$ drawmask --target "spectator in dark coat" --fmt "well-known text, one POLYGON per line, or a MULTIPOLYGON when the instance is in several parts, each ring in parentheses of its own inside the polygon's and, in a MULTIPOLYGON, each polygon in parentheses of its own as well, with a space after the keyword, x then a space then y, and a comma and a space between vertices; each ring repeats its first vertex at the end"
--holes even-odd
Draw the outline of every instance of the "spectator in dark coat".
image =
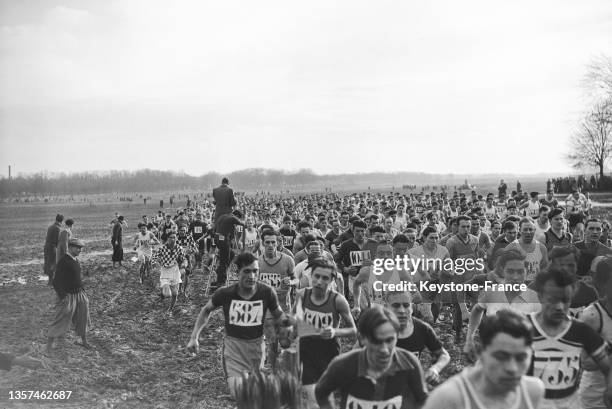
POLYGON ((48 228, 44 249, 44 274, 49 277, 49 285, 52 285, 53 277, 56 265, 56 252, 61 228, 64 216, 60 214, 56 215, 55 223, 48 228))
POLYGON ((73 219, 67 219, 65 222, 65 227, 60 233, 57 247, 57 251, 56 262, 60 262, 59 261, 67 252, 68 243, 72 235, 72 227, 74 223, 73 219))
POLYGON ((112 259, 113 263, 113 267, 117 267, 116 266, 117 261, 120 267, 122 265, 123 257, 122 239, 124 222, 124 216, 120 215, 118 218, 118 222, 113 225, 112 240, 113 252, 112 259))

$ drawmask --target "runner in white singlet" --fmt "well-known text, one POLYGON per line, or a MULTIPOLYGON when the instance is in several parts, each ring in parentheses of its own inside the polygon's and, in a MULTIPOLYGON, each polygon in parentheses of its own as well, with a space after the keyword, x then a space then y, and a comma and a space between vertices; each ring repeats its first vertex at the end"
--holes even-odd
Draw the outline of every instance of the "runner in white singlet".
POLYGON ((531 349, 532 339, 531 326, 522 315, 511 310, 502 310, 496 314, 486 317, 481 328, 482 349, 479 354, 478 361, 474 367, 468 367, 435 389, 429 397, 423 409, 538 409, 544 394, 544 384, 540 379, 525 375, 531 362, 531 349))
POLYGON ((527 218, 522 218, 519 224, 520 238, 507 246, 511 248, 518 246, 527 254, 526 261, 525 259, 526 275, 525 282, 530 283, 534 280, 536 275, 541 271, 545 270, 548 265, 548 255, 545 245, 534 239, 535 233, 535 227, 534 222, 527 218))

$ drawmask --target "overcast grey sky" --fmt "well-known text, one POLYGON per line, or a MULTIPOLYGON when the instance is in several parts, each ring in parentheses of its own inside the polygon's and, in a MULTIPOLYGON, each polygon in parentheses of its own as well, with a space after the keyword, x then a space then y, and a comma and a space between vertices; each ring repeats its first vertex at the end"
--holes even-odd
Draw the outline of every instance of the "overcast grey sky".
POLYGON ((6 175, 9 163, 15 172, 104 170, 148 168, 182 170, 197 175, 213 170, 223 172, 250 167, 294 169, 310 168, 319 173, 405 170, 437 173, 544 172, 569 172, 563 157, 573 125, 587 105, 580 84, 589 60, 603 53, 612 54, 612 2, 608 0, 445 1, 169 1, 0 0, 0 174, 6 175))

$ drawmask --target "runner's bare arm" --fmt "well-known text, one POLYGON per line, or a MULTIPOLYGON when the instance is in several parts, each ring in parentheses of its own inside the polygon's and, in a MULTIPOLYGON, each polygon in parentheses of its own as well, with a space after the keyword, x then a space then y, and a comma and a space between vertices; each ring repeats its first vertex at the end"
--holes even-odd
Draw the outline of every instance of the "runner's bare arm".
MULTIPOLYGON (((609 374, 611 369, 609 356, 607 354, 606 350, 605 345, 600 349, 599 349, 593 354, 591 356, 598 366, 599 368, 606 377, 609 378, 609 374)), ((612 387, 612 379, 608 379, 608 388, 612 387)))
POLYGON ((436 351, 431 351, 432 356, 435 361, 429 369, 434 370, 439 374, 450 362, 450 356, 448 352, 445 348, 441 348, 440 350, 436 351))
POLYGON ((292 262, 290 262, 286 272, 286 275, 289 280, 288 279, 287 285, 295 286, 299 284, 300 281, 299 278, 296 278, 294 273, 295 265, 294 260, 289 260, 292 262))
POLYGON ((276 310, 272 311, 271 312, 271 313, 275 320, 275 322, 277 325, 285 318, 285 314, 282 310, 280 306, 278 306, 276 310))
MULTIPOLYGON (((255 254, 260 250, 261 244, 261 240, 259 239, 257 239, 253 247, 253 253, 255 254)), ((258 235, 260 234, 258 233, 257 233, 258 235)))
POLYGON ((207 304, 202 308, 198 316, 191 335, 190 340, 187 347, 189 349, 194 349, 194 352, 197 352, 198 348, 198 339, 201 331, 208 323, 210 315, 215 308, 210 300, 209 300, 207 304))
POLYGON ((296 292, 296 299, 291 311, 294 316, 295 314, 297 319, 302 319, 303 317, 303 313, 301 310, 302 302, 305 290, 304 287, 296 292), (300 313, 302 316, 298 317, 300 313))
POLYGON ((350 307, 346 299, 341 296, 337 296, 335 302, 336 300, 336 308, 341 317, 345 324, 345 328, 339 328, 335 329, 335 337, 351 337, 355 336, 357 332, 354 320, 352 316, 350 311, 350 307))
POLYGON ((548 258, 548 252, 545 245, 541 243, 539 243, 542 256, 542 260, 540 262, 540 271, 544 271, 548 266, 549 263, 548 258))
POLYGON ((337 274, 335 281, 336 280, 337 291, 344 296, 345 296, 344 291, 344 279, 342 275, 341 274, 337 274))
POLYGON ((158 245, 161 244, 157 237, 152 233, 150 233, 149 239, 152 240, 154 245, 158 245))
POLYGON ((474 352, 474 334, 479 325, 481 321, 485 311, 480 304, 475 304, 472 309, 469 320, 468 329, 466 337, 466 342, 464 348, 464 353, 470 353, 474 352))
MULTIPOLYGON (((362 295, 362 284, 367 282, 369 274, 369 269, 362 269, 355 279, 353 286, 354 306, 353 311, 360 311, 360 299, 362 295)), ((369 301, 369 295, 366 291, 365 295, 369 301)))

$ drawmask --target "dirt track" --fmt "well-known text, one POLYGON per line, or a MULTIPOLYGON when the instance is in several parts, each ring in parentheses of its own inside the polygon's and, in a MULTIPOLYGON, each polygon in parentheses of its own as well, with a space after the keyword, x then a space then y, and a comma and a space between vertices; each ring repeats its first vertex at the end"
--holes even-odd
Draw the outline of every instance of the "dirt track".
MULTIPOLYGON (((78 338, 71 334, 66 345, 55 358, 45 359, 50 368, 34 372, 20 368, 0 374, 0 407, 15 407, 150 408, 185 407, 196 408, 231 408, 231 402, 220 397, 226 393, 219 357, 221 336, 220 314, 215 314, 201 338, 201 353, 195 358, 184 352, 196 315, 205 301, 197 291, 190 301, 180 300, 178 312, 172 316, 165 315, 154 288, 142 286, 137 281, 136 266, 127 260, 124 269, 113 271, 110 256, 105 254, 111 243, 104 239, 109 233, 108 223, 115 210, 107 206, 93 209, 87 206, 58 209, 53 206, 43 205, 38 207, 0 209, 4 235, 0 243, 0 282, 21 277, 27 284, 11 283, 0 287, 1 329, 0 350, 18 354, 31 352, 33 357, 42 358, 47 327, 53 316, 54 293, 45 282, 39 280, 42 269, 42 248, 46 229, 57 211, 76 219, 75 235, 90 240, 82 258, 82 269, 91 275, 85 278, 86 291, 90 299, 93 328, 89 337, 95 349, 90 352, 75 344, 78 338), (35 401, 23 402, 9 401, 8 390, 73 390, 70 401, 35 401)), ((131 212, 121 209, 131 222, 130 233, 135 231, 133 225, 142 209, 131 212)), ((194 289, 202 286, 203 278, 200 272, 193 279, 194 289)), ((126 260, 129 247, 126 243, 126 260)))

